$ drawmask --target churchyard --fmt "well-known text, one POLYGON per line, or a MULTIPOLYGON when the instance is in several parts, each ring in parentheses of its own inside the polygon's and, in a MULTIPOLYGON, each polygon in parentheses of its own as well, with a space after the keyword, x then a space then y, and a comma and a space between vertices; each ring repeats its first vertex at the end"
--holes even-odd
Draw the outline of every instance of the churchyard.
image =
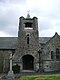
POLYGON ((50 75, 37 75, 27 76, 23 76, 18 80, 60 80, 60 74, 52 74, 50 75))

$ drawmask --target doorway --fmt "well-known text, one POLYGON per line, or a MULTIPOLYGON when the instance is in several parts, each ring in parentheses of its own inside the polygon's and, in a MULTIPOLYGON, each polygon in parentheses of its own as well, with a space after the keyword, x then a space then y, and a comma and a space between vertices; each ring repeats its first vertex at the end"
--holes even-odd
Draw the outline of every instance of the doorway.
POLYGON ((34 70, 34 57, 30 55, 26 55, 22 57, 23 63, 23 70, 34 70))

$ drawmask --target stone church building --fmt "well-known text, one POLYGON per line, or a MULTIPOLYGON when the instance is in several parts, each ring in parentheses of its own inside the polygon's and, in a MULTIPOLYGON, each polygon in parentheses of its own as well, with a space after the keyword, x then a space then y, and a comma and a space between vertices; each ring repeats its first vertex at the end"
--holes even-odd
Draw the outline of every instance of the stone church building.
POLYGON ((14 55, 13 56, 12 61, 13 61, 12 68, 14 72, 14 73, 18 73, 24 70, 40 71, 46 71, 44 72, 51 71, 56 71, 60 70, 60 37, 56 31, 55 35, 52 37, 39 37, 38 26, 38 18, 36 17, 30 18, 30 16, 28 13, 26 18, 25 19, 22 15, 19 19, 19 24, 18 37, 0 37, 0 73, 4 72, 8 72, 10 67, 9 68, 10 62, 10 54, 14 55))

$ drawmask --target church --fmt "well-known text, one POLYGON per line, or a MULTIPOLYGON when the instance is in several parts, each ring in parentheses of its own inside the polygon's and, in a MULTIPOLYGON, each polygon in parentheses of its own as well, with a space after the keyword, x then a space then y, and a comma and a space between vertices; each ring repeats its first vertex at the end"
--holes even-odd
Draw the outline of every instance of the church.
POLYGON ((52 36, 54 37, 39 37, 38 26, 38 18, 36 17, 31 18, 29 14, 30 13, 28 13, 26 18, 25 19, 22 15, 19 19, 19 24, 18 37, 0 37, 0 73, 7 73, 9 71, 10 67, 10 54, 14 55, 13 56, 12 61, 12 68, 14 72, 15 73, 19 73, 23 71, 24 70, 40 71, 48 72, 49 71, 59 71, 60 69, 60 34, 59 36, 57 32, 52 36))

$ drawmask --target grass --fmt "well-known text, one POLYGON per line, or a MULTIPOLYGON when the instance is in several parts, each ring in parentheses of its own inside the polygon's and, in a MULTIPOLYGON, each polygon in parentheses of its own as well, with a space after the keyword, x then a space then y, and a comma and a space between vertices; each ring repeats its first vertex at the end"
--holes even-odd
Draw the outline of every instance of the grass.
POLYGON ((53 74, 51 75, 37 75, 27 76, 23 76, 18 80, 60 80, 60 74, 53 74))

